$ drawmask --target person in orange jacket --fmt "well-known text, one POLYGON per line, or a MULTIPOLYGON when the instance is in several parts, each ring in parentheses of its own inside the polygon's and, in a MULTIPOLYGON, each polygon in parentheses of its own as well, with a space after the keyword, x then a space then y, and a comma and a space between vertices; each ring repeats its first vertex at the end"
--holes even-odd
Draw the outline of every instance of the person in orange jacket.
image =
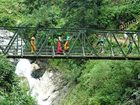
POLYGON ((67 52, 69 51, 69 36, 66 36, 66 41, 64 45, 64 51, 67 52))
POLYGON ((35 37, 33 35, 31 38, 31 53, 35 53, 36 49, 35 42, 35 37))

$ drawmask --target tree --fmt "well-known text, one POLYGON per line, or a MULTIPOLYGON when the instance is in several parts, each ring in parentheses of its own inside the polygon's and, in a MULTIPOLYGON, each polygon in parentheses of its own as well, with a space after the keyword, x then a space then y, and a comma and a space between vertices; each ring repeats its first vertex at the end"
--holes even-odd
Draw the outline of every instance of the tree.
POLYGON ((97 18, 98 14, 98 9, 99 9, 98 7, 100 3, 100 0, 99 1, 95 0, 87 0, 89 1, 81 0, 77 1, 71 0, 65 0, 63 1, 62 10, 62 17, 65 18, 66 22, 65 26, 68 27, 78 27, 82 28, 87 27, 92 27, 96 25, 97 18))
POLYGON ((7 26, 13 26, 17 25, 20 20, 21 14, 19 10, 20 10, 19 4, 20 3, 16 1, 18 0, 1 0, 0 5, 0 25, 7 26))

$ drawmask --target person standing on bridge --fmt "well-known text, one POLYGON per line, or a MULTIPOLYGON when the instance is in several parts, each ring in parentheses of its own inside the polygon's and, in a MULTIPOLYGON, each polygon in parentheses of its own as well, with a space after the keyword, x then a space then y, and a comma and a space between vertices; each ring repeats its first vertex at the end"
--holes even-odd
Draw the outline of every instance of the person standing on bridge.
POLYGON ((35 42, 35 37, 33 35, 31 38, 31 53, 35 53, 36 49, 35 42))
POLYGON ((99 45, 100 49, 99 48, 99 53, 103 54, 104 52, 104 48, 105 40, 104 36, 100 35, 99 34, 99 38, 100 38, 98 42, 97 41, 97 45, 99 45))
POLYGON ((69 51, 69 36, 67 34, 66 39, 66 41, 64 45, 64 51, 67 52, 69 51))
POLYGON ((132 40, 130 40, 128 46, 128 50, 127 54, 133 53, 132 52, 133 49, 132 44, 133 44, 132 40))
POLYGON ((57 54, 62 54, 63 50, 62 52, 61 41, 61 37, 58 37, 57 48, 57 54))
POLYGON ((126 44, 128 40, 128 35, 127 34, 129 33, 125 32, 124 35, 124 40, 125 38, 124 44, 126 44))

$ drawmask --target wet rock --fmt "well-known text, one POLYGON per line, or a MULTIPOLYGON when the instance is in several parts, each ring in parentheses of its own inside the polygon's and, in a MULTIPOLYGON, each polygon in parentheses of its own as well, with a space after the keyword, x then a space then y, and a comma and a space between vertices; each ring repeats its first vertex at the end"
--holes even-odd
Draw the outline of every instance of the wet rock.
MULTIPOLYGON (((38 79, 37 79, 32 76, 34 74, 32 73, 36 71, 36 69, 37 69, 39 73, 39 69, 42 67, 38 67, 37 66, 33 67, 33 66, 30 62, 30 65, 28 60, 20 60, 17 65, 16 70, 17 75, 22 76, 24 76, 28 81, 30 89, 30 93, 32 97, 35 97, 38 103, 38 105, 59 105, 59 104, 61 100, 62 99, 63 99, 67 92, 68 88, 69 85, 65 81, 63 78, 63 76, 58 71, 52 70, 51 69, 53 68, 47 68, 44 66, 45 67, 45 71, 42 76, 38 79), (23 62, 24 66, 22 66, 22 65, 23 62), (20 68, 20 65, 23 67, 20 68)), ((41 66, 42 64, 38 64, 38 66, 40 65, 41 66)))

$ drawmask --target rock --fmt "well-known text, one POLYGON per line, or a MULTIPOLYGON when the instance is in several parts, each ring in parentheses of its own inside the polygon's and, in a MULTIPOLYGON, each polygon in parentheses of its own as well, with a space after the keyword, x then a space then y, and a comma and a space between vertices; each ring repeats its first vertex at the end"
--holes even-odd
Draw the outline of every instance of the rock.
MULTIPOLYGON (((10 41, 13 37, 14 33, 7 30, 1 29, 0 30, 0 52, 2 52, 2 50, 6 48, 10 41)), ((16 53, 16 54, 20 55, 21 54, 21 50, 22 48, 25 44, 23 40, 19 37, 17 38, 16 39, 12 45, 10 49, 10 52, 8 54, 12 55, 16 53), (18 46, 17 48, 17 44, 18 42, 18 46), (21 43, 22 41, 22 45, 21 43)))
POLYGON ((19 76, 24 76, 28 81, 30 89, 31 96, 36 98, 35 99, 37 100, 38 104, 39 105, 59 105, 61 98, 63 98, 67 92, 68 86, 66 82, 62 79, 64 77, 58 71, 50 70, 52 68, 48 68, 46 69, 45 65, 44 68, 43 68, 38 65, 42 65, 40 61, 40 64, 31 64, 29 60, 25 59, 23 59, 19 61, 16 68, 16 74, 19 76), (40 68, 45 69, 45 71, 42 76, 38 79, 32 77, 32 73, 37 70, 35 69, 39 69, 38 71, 38 73, 40 69, 40 68))

